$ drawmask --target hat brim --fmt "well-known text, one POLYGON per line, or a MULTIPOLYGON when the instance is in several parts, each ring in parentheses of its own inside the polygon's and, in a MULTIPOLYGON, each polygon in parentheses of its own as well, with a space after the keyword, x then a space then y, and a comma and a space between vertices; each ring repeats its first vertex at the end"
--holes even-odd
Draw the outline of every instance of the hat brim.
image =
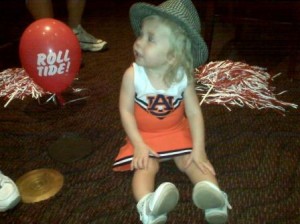
POLYGON ((146 3, 134 3, 130 9, 130 17, 131 25, 136 36, 138 36, 142 25, 142 21, 147 17, 153 15, 157 15, 171 20, 176 23, 183 28, 191 40, 192 46, 193 64, 194 68, 195 68, 205 63, 208 57, 208 51, 207 46, 204 41, 199 32, 199 30, 191 29, 190 27, 177 17, 163 10, 156 6, 146 3))

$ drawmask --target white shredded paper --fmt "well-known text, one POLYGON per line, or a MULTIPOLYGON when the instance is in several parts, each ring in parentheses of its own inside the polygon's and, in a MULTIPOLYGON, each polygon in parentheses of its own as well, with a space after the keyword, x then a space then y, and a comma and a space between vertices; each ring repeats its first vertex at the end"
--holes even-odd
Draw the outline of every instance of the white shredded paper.
POLYGON ((10 102, 14 99, 19 99, 23 100, 26 96, 30 96, 33 98, 38 99, 44 95, 45 94, 49 94, 49 92, 45 92, 41 87, 34 83, 34 82, 31 77, 27 74, 23 68, 10 68, 0 72, 0 97, 4 97, 6 100, 4 107, 7 107, 10 102))
POLYGON ((242 62, 236 62, 228 60, 223 61, 215 61, 199 67, 195 71, 196 87, 197 94, 202 97, 200 104, 204 103, 209 104, 219 104, 225 106, 229 111, 231 106, 237 106, 242 107, 247 106, 252 109, 264 109, 269 108, 278 110, 285 113, 285 107, 291 107, 296 109, 298 105, 282 101, 277 99, 276 96, 282 94, 287 91, 276 94, 274 94, 275 87, 270 86, 271 76, 265 69, 257 66, 251 66, 242 62))

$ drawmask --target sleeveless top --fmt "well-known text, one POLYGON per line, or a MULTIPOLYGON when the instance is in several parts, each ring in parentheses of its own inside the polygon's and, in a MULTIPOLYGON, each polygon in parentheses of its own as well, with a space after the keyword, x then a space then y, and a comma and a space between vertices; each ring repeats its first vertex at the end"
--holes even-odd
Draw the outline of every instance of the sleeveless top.
MULTIPOLYGON (((135 102, 134 107, 134 113, 138 129, 145 143, 160 155, 160 159, 166 159, 185 154, 190 153, 192 149, 192 140, 187 119, 185 115, 184 102, 184 92, 188 84, 186 75, 184 75, 180 82, 172 84, 167 90, 158 90, 153 87, 143 67, 133 63, 134 71, 135 102)), ((121 147, 113 165, 113 171, 123 171, 130 170, 130 164, 132 160, 134 150, 133 146, 128 138, 126 138, 126 142, 124 146, 121 147)), ((182 70, 178 71, 178 75, 181 75, 182 70)))

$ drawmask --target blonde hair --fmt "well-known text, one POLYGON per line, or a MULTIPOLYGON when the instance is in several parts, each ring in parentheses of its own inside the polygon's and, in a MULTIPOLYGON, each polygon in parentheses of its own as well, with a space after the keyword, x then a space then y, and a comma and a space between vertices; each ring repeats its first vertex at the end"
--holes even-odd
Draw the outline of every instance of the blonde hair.
POLYGON ((147 20, 152 18, 159 19, 160 22, 170 28, 171 33, 169 41, 170 41, 170 45, 171 51, 170 49, 169 55, 174 58, 174 62, 172 63, 164 76, 165 83, 169 86, 182 80, 184 74, 186 75, 189 82, 194 80, 193 75, 193 59, 192 55, 191 42, 189 38, 186 33, 180 26, 169 19, 154 15, 156 16, 150 16, 146 18, 147 20), (178 73, 179 70, 183 70, 185 73, 178 73))

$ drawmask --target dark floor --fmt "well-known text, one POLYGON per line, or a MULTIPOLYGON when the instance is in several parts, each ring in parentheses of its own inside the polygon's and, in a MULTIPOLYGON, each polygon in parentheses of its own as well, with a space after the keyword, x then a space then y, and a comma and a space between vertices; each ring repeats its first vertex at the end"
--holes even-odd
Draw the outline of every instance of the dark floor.
MULTIPOLYGON (((0 170, 15 180, 33 169, 50 168, 60 171, 65 178, 63 187, 59 193, 52 198, 41 202, 30 204, 22 202, 12 210, 0 214, 0 223, 28 223, 32 224, 57 223, 61 224, 70 223, 105 223, 118 224, 139 222, 130 188, 131 175, 127 173, 114 173, 111 168, 113 160, 123 142, 124 134, 118 114, 118 97, 120 84, 123 72, 132 61, 131 47, 134 39, 128 17, 128 7, 132 1, 113 0, 103 5, 103 1, 89 1, 82 24, 91 33, 108 41, 109 49, 103 53, 83 52, 83 62, 77 80, 72 83, 73 88, 88 88, 90 96, 87 100, 81 101, 61 107, 51 102, 43 105, 33 99, 13 100, 7 108, 0 106, 0 170), (87 156, 75 161, 63 162, 50 152, 53 146, 59 139, 67 137, 89 140, 92 145, 91 151, 87 156)), ((229 214, 229 224, 300 224, 299 202, 300 198, 300 118, 299 109, 287 108, 284 115, 273 110, 261 110, 234 107, 229 112, 224 106, 203 104, 202 108, 206 127, 206 146, 208 154, 216 169, 221 187, 228 193, 233 210, 229 214)), ((271 85, 275 87, 275 92, 288 91, 277 98, 300 105, 299 65, 293 75, 294 79, 289 75, 289 51, 285 45, 290 42, 290 29, 285 27, 275 28, 270 25, 268 29, 249 25, 244 27, 239 39, 234 35, 235 26, 217 18, 211 48, 210 60, 218 60, 231 59, 265 67, 273 74, 282 73, 271 85)), ((19 67, 18 42, 23 31, 32 21, 22 1, 12 0, 0 1, 1 12, 0 69, 19 67)), ((192 187, 187 178, 179 173, 173 163, 163 163, 157 182, 168 181, 174 182, 180 191, 180 202, 174 211, 169 214, 168 223, 190 224, 203 223, 203 213, 195 208, 190 200, 192 187)), ((206 16, 201 14, 204 33, 208 26, 206 16)), ((60 19, 65 20, 64 11, 61 7, 57 14, 60 19)), ((79 96, 69 92, 64 97, 72 99, 79 96)), ((202 2, 194 1, 201 6, 200 12, 204 11, 202 2)), ((4 105, 5 99, 0 97, 0 105, 4 105)), ((60 6, 63 2, 56 0, 56 4, 60 6)))

